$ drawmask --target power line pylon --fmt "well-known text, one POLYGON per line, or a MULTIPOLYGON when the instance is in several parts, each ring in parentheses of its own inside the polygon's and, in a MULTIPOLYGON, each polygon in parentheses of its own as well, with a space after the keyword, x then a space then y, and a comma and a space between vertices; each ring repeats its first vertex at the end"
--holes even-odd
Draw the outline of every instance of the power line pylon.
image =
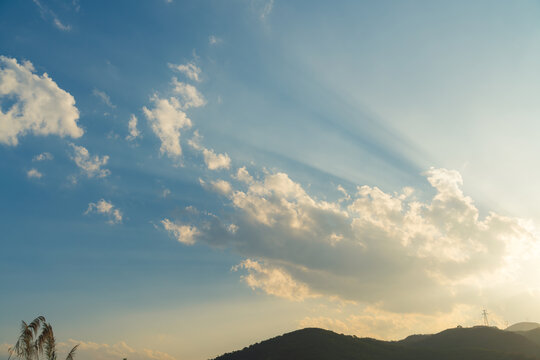
POLYGON ((485 326, 489 326, 488 315, 488 313, 486 309, 483 309, 482 313, 483 321, 483 325, 485 326))

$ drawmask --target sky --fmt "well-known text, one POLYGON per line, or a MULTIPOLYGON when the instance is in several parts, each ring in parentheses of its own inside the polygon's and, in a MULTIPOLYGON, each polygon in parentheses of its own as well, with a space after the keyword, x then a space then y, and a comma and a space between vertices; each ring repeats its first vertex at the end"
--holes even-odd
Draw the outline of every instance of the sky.
POLYGON ((23 0, 0 2, 0 279, 0 359, 7 359, 7 349, 17 338, 20 322, 43 314, 55 329, 61 354, 80 343, 77 359, 186 360, 207 359, 295 329, 317 326, 343 333, 387 339, 482 323, 481 310, 488 309, 491 323, 502 328, 519 321, 540 321, 540 232, 538 141, 540 110, 540 4, 536 1, 419 1, 145 0, 141 1, 23 0))

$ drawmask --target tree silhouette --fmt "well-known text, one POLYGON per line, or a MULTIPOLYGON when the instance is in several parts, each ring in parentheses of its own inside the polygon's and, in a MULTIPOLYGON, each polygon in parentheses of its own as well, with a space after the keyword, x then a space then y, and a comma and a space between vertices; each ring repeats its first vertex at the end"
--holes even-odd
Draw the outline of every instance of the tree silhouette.
MULTIPOLYGON (((43 316, 39 316, 28 324, 24 321, 21 322, 21 328, 19 337, 14 346, 8 349, 9 355, 9 360, 13 357, 23 360, 40 360, 41 357, 46 360, 57 360, 56 341, 52 327, 43 316)), ((74 360, 75 353, 78 345, 75 345, 67 355, 66 360, 74 360)))

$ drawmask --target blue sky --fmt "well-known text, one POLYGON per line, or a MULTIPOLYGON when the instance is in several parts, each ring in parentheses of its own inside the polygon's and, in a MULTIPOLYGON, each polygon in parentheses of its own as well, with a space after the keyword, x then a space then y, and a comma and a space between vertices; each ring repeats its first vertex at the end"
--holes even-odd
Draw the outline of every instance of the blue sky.
POLYGON ((0 348, 4 353, 16 336, 19 322, 43 313, 52 324, 65 348, 72 342, 81 342, 80 359, 205 359, 299 327, 320 326, 344 333, 388 339, 481 322, 480 309, 487 306, 496 325, 540 318, 537 306, 540 294, 536 265, 540 252, 537 224, 539 220, 536 159, 540 85, 540 5, 533 1, 449 1, 342 1, 332 4, 322 1, 239 0, 223 1, 142 1, 27 0, 0 2, 0 242, 0 280, 5 290, 0 300, 0 348))

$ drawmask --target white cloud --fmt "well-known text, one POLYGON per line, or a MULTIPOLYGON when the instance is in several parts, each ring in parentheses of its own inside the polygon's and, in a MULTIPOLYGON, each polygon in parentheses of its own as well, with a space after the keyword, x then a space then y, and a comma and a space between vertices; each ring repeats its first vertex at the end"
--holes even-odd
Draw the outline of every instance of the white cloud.
POLYGON ((83 135, 83 131, 78 125, 79 112, 75 105, 75 101, 72 95, 62 89, 45 73, 41 76, 34 74, 34 68, 30 62, 18 63, 16 59, 0 56, 0 101, 14 102, 5 113, 0 109, 0 143, 13 146, 18 145, 18 137, 31 133, 35 135, 57 135, 63 137, 67 136, 78 138, 83 135))
POLYGON ((110 170, 101 168, 106 165, 110 157, 106 155, 102 157, 96 155, 92 157, 86 148, 82 146, 78 146, 72 143, 70 145, 73 150, 72 159, 85 175, 90 178, 95 177, 102 178, 107 176, 110 174, 110 170))
POLYGON ((307 285, 300 283, 295 280, 283 269, 278 268, 265 265, 255 260, 248 259, 233 268, 234 272, 240 269, 247 270, 248 274, 241 277, 253 290, 261 290, 270 295, 285 298, 294 301, 302 301, 308 298, 319 296, 312 293, 307 285))
POLYGON ((214 36, 216 35, 213 35, 209 36, 209 44, 211 45, 215 45, 220 44, 223 40, 221 38, 214 36))
POLYGON ((201 185, 206 188, 214 191, 218 193, 223 195, 227 195, 231 193, 232 191, 232 187, 230 183, 224 180, 220 180, 212 181, 208 184, 204 181, 201 179, 199 179, 201 185))
POLYGON ((192 138, 193 139, 188 140, 188 144, 194 149, 201 152, 203 156, 205 163, 210 170, 229 169, 231 160, 228 154, 217 154, 211 149, 206 148, 200 144, 202 138, 196 130, 192 138))
POLYGON ((108 95, 104 92, 97 89, 94 89, 92 93, 93 95, 97 97, 104 103, 111 108, 116 108, 116 107, 111 101, 109 95, 108 95))
POLYGON ((242 167, 237 170, 237 174, 233 177, 240 181, 246 183, 244 184, 249 184, 253 183, 254 179, 253 178, 249 173, 245 167, 242 167))
POLYGON ((207 165, 208 169, 212 170, 225 169, 229 169, 231 160, 227 154, 217 154, 211 149, 203 149, 202 151, 206 165, 207 165))
POLYGON ((177 241, 186 245, 192 245, 196 242, 196 238, 200 233, 196 227, 188 225, 179 225, 172 222, 168 219, 163 219, 161 222, 165 229, 173 234, 177 241))
POLYGON ((77 350, 76 359, 79 360, 117 360, 125 358, 132 360, 175 360, 174 357, 164 352, 147 349, 134 349, 123 341, 115 344, 109 344, 90 342, 81 341, 70 339, 69 341, 59 343, 58 346, 59 352, 67 354, 72 347, 78 344, 79 346, 77 350))
POLYGON ((30 178, 36 178, 38 179, 42 177, 44 175, 37 170, 38 169, 32 168, 27 173, 27 177, 30 178))
POLYGON ((422 202, 415 198, 412 189, 406 188, 396 193, 387 193, 376 187, 359 186, 356 193, 332 202, 319 200, 309 195, 304 188, 284 173, 265 173, 261 179, 256 179, 244 168, 240 168, 234 178, 240 181, 224 191, 213 185, 218 183, 209 181, 207 188, 227 196, 236 212, 228 213, 226 222, 213 215, 206 216, 202 212, 195 222, 200 232, 197 239, 210 245, 228 246, 247 258, 264 263, 266 268, 278 268, 289 275, 295 283, 304 284, 311 293, 367 304, 378 304, 383 311, 427 313, 437 311, 448 312, 457 304, 470 304, 479 301, 478 292, 516 288, 515 284, 522 281, 525 288, 531 288, 530 275, 534 262, 540 255, 540 245, 533 225, 519 219, 501 216, 492 212, 482 217, 470 197, 463 194, 460 173, 443 169, 431 169, 425 173, 436 194, 422 202), (235 233, 228 231, 229 223, 234 223, 237 228, 235 233))
POLYGON ((123 216, 122 212, 118 209, 110 202, 108 202, 104 199, 100 199, 97 203, 89 203, 88 207, 84 214, 86 215, 93 212, 105 215, 109 217, 108 224, 117 224, 122 222, 123 216))
POLYGON ((177 80, 177 78, 173 77, 172 82, 174 87, 173 92, 180 95, 182 99, 182 104, 183 102, 182 108, 187 110, 192 107, 200 107, 205 105, 206 101, 200 92, 193 86, 177 80))
POLYGON ((178 157, 182 155, 182 149, 180 143, 181 129, 192 127, 191 121, 183 111, 181 105, 177 99, 173 97, 166 99, 159 98, 155 95, 151 98, 155 106, 151 109, 143 107, 144 113, 149 122, 154 133, 158 136, 161 141, 161 145, 160 150, 162 154, 166 154, 170 157, 178 157))
POLYGON ((35 162, 38 161, 42 161, 53 160, 53 158, 54 158, 52 154, 47 152, 45 152, 40 154, 39 154, 35 156, 35 157, 31 160, 35 162))
POLYGON ((169 63, 168 67, 183 74, 188 78, 194 81, 199 82, 201 81, 200 76, 201 72, 202 72, 200 68, 195 65, 194 63, 190 62, 191 63, 176 65, 178 64, 173 64, 169 63))
POLYGON ((136 139, 141 136, 140 132, 137 128, 137 124, 138 120, 136 116, 132 114, 128 123, 129 134, 126 136, 126 140, 131 141, 132 141, 136 139))

